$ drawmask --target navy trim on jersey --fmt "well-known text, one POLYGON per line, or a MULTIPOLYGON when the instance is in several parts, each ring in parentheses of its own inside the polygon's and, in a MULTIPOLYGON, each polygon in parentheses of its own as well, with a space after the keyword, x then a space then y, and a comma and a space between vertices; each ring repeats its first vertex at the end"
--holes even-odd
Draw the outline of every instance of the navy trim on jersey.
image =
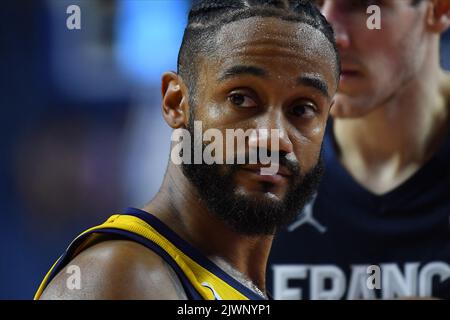
POLYGON ((155 216, 145 211, 135 208, 127 208, 124 214, 134 216, 144 221, 153 227, 179 249, 190 258, 201 266, 215 275, 251 300, 264 300, 264 298, 254 292, 239 282, 224 271, 212 261, 208 259, 196 249, 187 242, 176 234, 171 229, 155 216))
MULTIPOLYGON (((127 208, 124 214, 136 217, 144 221, 150 225, 191 259, 218 277, 232 287, 251 300, 265 300, 261 296, 255 293, 230 276, 213 262, 204 256, 188 243, 180 237, 156 217, 149 213, 139 209, 133 208, 127 208)), ((73 254, 82 242, 89 236, 93 234, 115 234, 135 241, 143 245, 157 254, 167 263, 170 265, 177 275, 183 286, 189 299, 198 300, 203 299, 178 265, 168 253, 152 241, 146 238, 131 232, 120 229, 112 228, 103 228, 90 231, 76 238, 69 246, 66 251, 60 258, 47 279, 46 285, 48 285, 57 274, 74 258, 73 254)))
POLYGON ((61 257, 53 269, 46 283, 47 286, 51 281, 74 257, 72 256, 73 252, 77 249, 79 244, 83 241, 87 239, 87 237, 93 234, 115 234, 132 240, 140 244, 153 251, 163 259, 167 263, 168 263, 177 275, 187 295, 188 299, 197 300, 203 300, 202 296, 197 291, 191 283, 178 265, 168 253, 156 244, 146 238, 128 231, 112 228, 101 228, 103 229, 92 230, 75 239, 66 251, 61 257))

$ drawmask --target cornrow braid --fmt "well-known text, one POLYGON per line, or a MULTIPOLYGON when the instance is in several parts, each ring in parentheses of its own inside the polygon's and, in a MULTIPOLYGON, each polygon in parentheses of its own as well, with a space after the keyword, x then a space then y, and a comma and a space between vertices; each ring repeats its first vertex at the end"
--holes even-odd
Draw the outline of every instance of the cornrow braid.
POLYGON ((333 29, 314 4, 309 0, 202 0, 195 1, 189 13, 187 26, 184 33, 183 39, 178 58, 178 73, 186 83, 190 93, 190 98, 195 97, 195 85, 197 78, 197 59, 200 55, 206 56, 212 52, 215 43, 214 38, 218 31, 225 25, 240 20, 252 17, 273 17, 288 21, 303 23, 309 25, 323 33, 328 40, 332 45, 336 53, 336 60, 338 72, 340 72, 340 62, 334 36, 333 29))

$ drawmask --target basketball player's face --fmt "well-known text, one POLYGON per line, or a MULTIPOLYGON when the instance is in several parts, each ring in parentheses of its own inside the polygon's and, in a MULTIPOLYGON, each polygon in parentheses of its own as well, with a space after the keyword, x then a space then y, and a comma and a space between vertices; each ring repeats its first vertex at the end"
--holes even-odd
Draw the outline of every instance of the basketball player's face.
POLYGON ((420 69, 426 59, 425 22, 425 4, 412 5, 412 0, 315 0, 321 11, 333 27, 342 61, 342 74, 339 88, 334 107, 331 111, 332 115, 338 117, 357 117, 366 115, 375 108, 390 100, 410 80, 419 76, 420 69), (381 10, 381 29, 368 29, 367 22, 371 14, 367 14, 367 8, 371 5, 377 5, 381 10))
MULTIPOLYGON (((274 18, 259 18, 255 17, 231 23, 221 30, 217 36, 215 53, 199 65, 199 77, 197 82, 195 104, 189 126, 192 132, 193 120, 202 121, 203 131, 213 128, 220 130, 225 138, 227 129, 237 130, 262 129, 276 129, 279 136, 277 149, 272 143, 266 145, 269 152, 279 152, 279 170, 275 175, 267 176, 261 175, 261 165, 238 165, 236 158, 233 165, 184 165, 183 170, 197 188, 212 212, 216 213, 238 231, 247 234, 271 234, 280 225, 289 222, 315 189, 320 171, 319 161, 323 135, 333 96, 337 87, 335 54, 331 45, 323 34, 311 27, 303 24, 281 21, 274 18)), ((270 135, 264 139, 271 141, 270 135)))

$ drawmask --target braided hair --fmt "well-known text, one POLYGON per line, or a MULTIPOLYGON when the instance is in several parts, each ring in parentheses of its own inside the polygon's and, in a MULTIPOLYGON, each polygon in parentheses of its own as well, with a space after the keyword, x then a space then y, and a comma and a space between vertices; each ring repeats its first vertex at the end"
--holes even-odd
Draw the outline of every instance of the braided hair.
POLYGON ((336 54, 336 61, 338 72, 340 72, 340 63, 334 36, 333 29, 315 5, 309 0, 196 0, 189 13, 187 26, 184 33, 183 39, 178 58, 178 73, 186 83, 189 90, 191 98, 195 95, 195 85, 197 78, 197 59, 199 55, 206 56, 211 53, 214 48, 214 38, 217 33, 224 25, 240 20, 252 17, 275 17, 286 21, 290 21, 302 23, 309 25, 323 33, 328 40, 332 45, 336 54))

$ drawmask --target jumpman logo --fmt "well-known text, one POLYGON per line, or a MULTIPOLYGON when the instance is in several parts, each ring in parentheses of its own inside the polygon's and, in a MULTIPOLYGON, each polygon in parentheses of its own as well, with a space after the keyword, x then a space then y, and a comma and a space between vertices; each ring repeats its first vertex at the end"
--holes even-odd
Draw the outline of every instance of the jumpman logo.
POLYGON ((317 195, 315 195, 311 201, 306 205, 302 212, 298 217, 296 221, 290 225, 289 226, 287 231, 292 232, 296 229, 305 224, 309 224, 315 228, 322 234, 326 232, 327 228, 324 226, 313 217, 313 209, 315 201, 317 197, 317 195))
POLYGON ((210 283, 206 282, 202 282, 201 284, 202 286, 207 288, 210 289, 214 296, 215 300, 223 300, 220 295, 216 292, 210 283))

